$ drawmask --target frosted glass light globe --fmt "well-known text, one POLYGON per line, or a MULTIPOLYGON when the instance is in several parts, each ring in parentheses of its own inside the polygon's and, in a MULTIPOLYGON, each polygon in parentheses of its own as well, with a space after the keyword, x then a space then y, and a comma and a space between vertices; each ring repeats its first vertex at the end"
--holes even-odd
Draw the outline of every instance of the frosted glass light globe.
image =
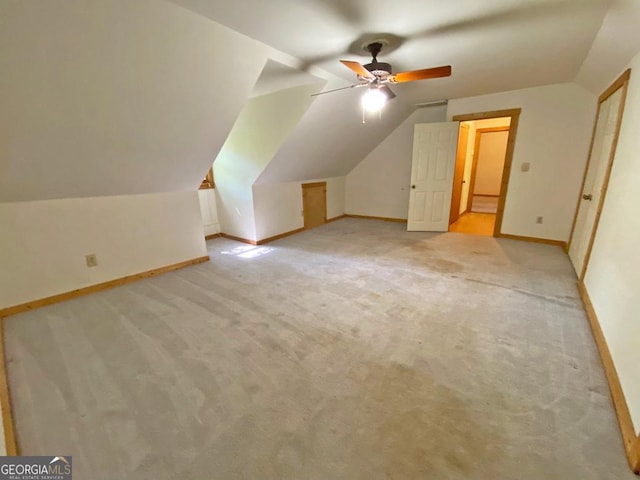
POLYGON ((384 106, 386 102, 387 98, 385 94, 377 88, 367 90, 361 99, 362 107, 367 111, 372 113, 380 111, 384 106))

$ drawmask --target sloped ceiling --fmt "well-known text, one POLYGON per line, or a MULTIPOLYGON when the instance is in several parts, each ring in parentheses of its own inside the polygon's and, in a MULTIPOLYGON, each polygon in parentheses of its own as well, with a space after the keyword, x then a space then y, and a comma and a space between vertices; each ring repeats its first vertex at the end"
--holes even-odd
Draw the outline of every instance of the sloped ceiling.
MULTIPOLYGON (((322 91, 326 80, 270 59, 262 71, 252 91, 252 96, 238 118, 225 144, 215 161, 218 186, 234 177, 233 182, 250 185, 254 183, 272 183, 332 177, 345 175, 403 120, 413 111, 413 107, 397 99, 389 103, 382 116, 372 116, 365 125, 361 122, 360 96, 346 90, 333 94, 311 97, 311 93, 322 91)), ((345 86, 344 79, 334 78, 324 90, 345 86)))
POLYGON ((582 85, 596 95, 600 94, 614 79, 640 49, 640 0, 616 0, 607 13, 601 28, 576 78, 576 82, 582 85))
POLYGON ((269 49, 256 41, 173 4, 157 0, 113 1, 20 0, 0 2, 0 179, 0 202, 187 190, 195 189, 222 145, 248 97, 267 59, 269 49))
POLYGON ((249 189, 264 169, 270 162, 285 140, 296 126, 310 104, 314 101, 311 93, 321 87, 324 82, 293 87, 254 97, 248 101, 238 117, 224 145, 214 163, 216 179, 222 181, 222 174, 225 178, 232 177, 235 182, 249 189))
MULTIPOLYGON (((252 186, 257 178, 271 160, 313 100, 312 93, 321 87, 324 83, 316 78, 314 83, 287 88, 251 98, 244 107, 214 163, 217 203, 221 223, 225 233, 245 238, 256 239, 256 222, 252 186)), ((275 71, 279 74, 287 71, 275 65, 268 63, 261 75, 258 85, 269 84, 269 78, 275 71)), ((295 71, 292 75, 286 74, 285 78, 290 80, 299 78, 295 71)))
MULTIPOLYGON (((413 106, 408 105, 398 98, 390 102, 379 119, 377 114, 362 124, 362 112, 359 105, 360 97, 350 90, 345 90, 317 97, 259 177, 255 183, 271 183, 344 176, 401 123, 413 110, 413 106)), ((325 89, 337 88, 342 82, 330 82, 325 89)))
POLYGON ((573 81, 589 51, 611 0, 459 0, 452 2, 437 0, 302 0, 247 0, 232 2, 221 2, 213 0, 171 0, 302 60, 305 65, 318 67, 352 82, 355 77, 337 61, 342 58, 357 60, 366 63, 369 56, 360 48, 364 41, 383 34, 392 39, 391 49, 381 53, 380 60, 392 63, 396 71, 409 70, 449 64, 454 68, 451 78, 396 86, 398 92, 408 104, 446 98, 450 99, 553 83, 573 81))
POLYGON ((453 77, 395 86, 398 96, 385 111, 381 120, 360 124, 359 93, 349 90, 315 98, 258 179, 259 183, 345 175, 410 113, 412 104, 574 80, 577 74, 592 89, 611 73, 637 45, 634 40, 614 61, 602 63, 623 40, 618 25, 627 25, 624 35, 635 38, 637 19, 611 9, 602 31, 597 35, 608 6, 633 5, 632 0, 460 0, 454 3, 437 0, 269 0, 239 0, 231 3, 212 0, 142 0, 130 1, 8 0, 0 2, 0 202, 188 190, 193 190, 222 147, 238 115, 250 97, 309 82, 309 74, 329 80, 325 88, 340 87, 354 81, 353 74, 336 61, 342 57, 367 62, 360 45, 380 33, 387 33, 393 44, 379 59, 393 63, 396 71, 446 64, 453 65, 453 77), (270 58, 287 65, 267 64, 270 58), (266 64, 265 75, 255 83, 266 64))
MULTIPOLYGON (((354 82, 354 75, 339 63, 339 59, 352 59, 366 63, 370 59, 361 46, 379 37, 390 40, 379 59, 392 63, 396 71, 452 64, 453 76, 446 78, 393 86, 399 97, 386 108, 382 119, 365 124, 355 124, 360 94, 349 90, 323 96, 314 101, 258 179, 257 183, 291 181, 345 175, 399 124, 411 113, 412 105, 443 99, 450 99, 548 84, 574 81, 593 45, 609 7, 632 0, 461 0, 454 3, 437 0, 397 0, 391 4, 386 0, 313 0, 295 1, 287 0, 224 2, 209 0, 171 0, 301 60, 301 68, 320 68, 348 82, 354 82)), ((606 56, 611 44, 593 54, 595 61, 606 56)), ((326 89, 343 86, 335 79, 327 84, 326 89)), ((606 69, 616 69, 610 61, 606 69)))
POLYGON ((285 65, 272 59, 268 59, 253 88, 251 94, 251 98, 268 94, 298 86, 314 84, 317 90, 321 89, 326 80, 288 65, 285 65))

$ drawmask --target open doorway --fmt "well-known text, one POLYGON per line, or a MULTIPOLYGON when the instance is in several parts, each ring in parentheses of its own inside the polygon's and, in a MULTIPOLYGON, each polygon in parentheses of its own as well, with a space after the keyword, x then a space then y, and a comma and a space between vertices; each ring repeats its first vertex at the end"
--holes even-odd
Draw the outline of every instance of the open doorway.
POLYGON ((500 232, 515 139, 520 109, 456 116, 454 120, 460 121, 460 127, 449 223, 449 231, 490 236, 497 236, 500 232))
MULTIPOLYGON (((474 213, 482 213, 497 214, 498 201, 500 194, 500 188, 506 153, 510 119, 505 117, 496 120, 505 120, 506 125, 486 128, 476 127, 475 142, 471 172, 471 179, 467 196, 467 211, 474 213)), ((479 121, 474 123, 479 124, 485 121, 479 121)))

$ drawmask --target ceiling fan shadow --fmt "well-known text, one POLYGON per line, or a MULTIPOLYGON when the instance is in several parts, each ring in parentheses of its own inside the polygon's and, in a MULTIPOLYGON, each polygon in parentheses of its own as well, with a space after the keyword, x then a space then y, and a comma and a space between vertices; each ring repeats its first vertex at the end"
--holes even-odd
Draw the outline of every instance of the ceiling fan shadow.
POLYGON ((515 28, 519 24, 535 22, 553 17, 559 17, 564 16, 572 18, 577 14, 576 10, 581 8, 585 10, 600 6, 605 11, 606 7, 603 2, 596 0, 583 0, 579 2, 571 0, 550 0, 542 1, 538 0, 531 3, 513 8, 507 8, 491 11, 455 21, 442 24, 409 34, 407 40, 416 40, 441 35, 475 32, 479 30, 492 30, 503 27, 515 28))

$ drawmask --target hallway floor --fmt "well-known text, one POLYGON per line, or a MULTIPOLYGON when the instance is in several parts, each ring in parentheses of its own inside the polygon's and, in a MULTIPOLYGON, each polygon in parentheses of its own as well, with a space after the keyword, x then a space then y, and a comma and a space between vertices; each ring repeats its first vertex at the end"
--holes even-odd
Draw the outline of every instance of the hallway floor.
POLYGON ((468 212, 461 215, 456 222, 450 225, 449 230, 451 232, 466 233, 476 235, 493 236, 493 232, 496 218, 496 214, 486 213, 478 213, 468 212))

